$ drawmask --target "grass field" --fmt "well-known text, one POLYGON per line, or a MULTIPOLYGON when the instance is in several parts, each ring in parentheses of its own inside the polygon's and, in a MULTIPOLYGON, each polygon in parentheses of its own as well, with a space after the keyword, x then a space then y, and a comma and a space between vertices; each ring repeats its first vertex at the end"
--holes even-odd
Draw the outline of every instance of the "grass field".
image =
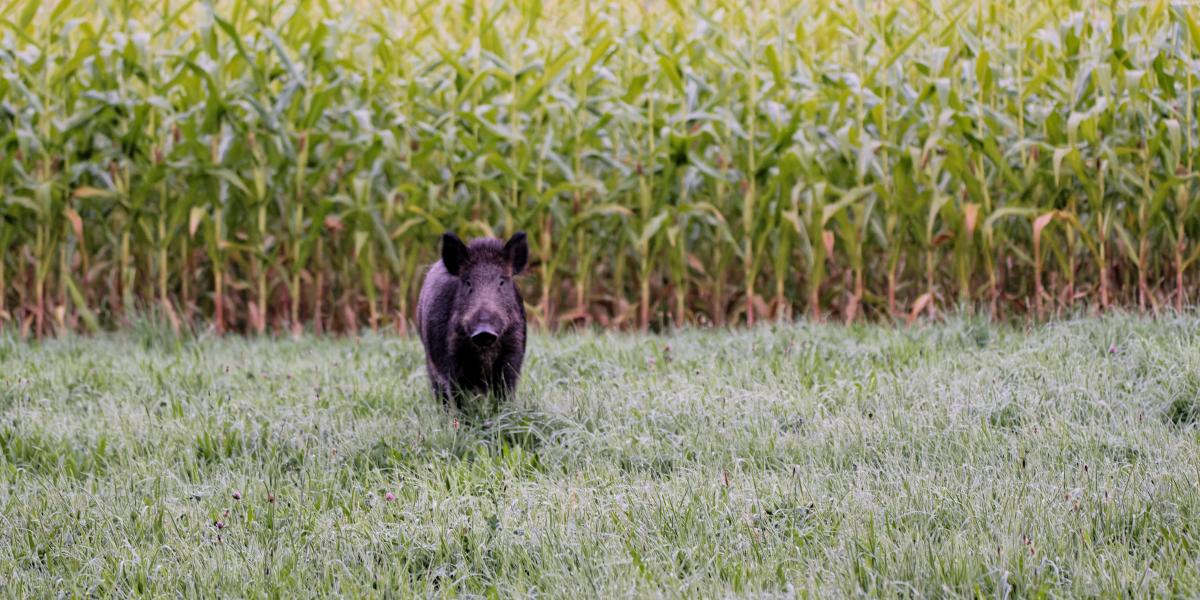
POLYGON ((1124 317, 1061 323, 1028 331, 963 321, 908 329, 794 325, 735 332, 686 332, 664 337, 582 334, 533 337, 520 401, 506 407, 472 407, 455 422, 429 396, 419 345, 404 337, 287 341, 200 338, 179 344, 148 326, 113 337, 27 343, 0 336, 0 591, 9 596, 179 594, 202 596, 453 595, 576 597, 742 595, 758 591, 819 597, 867 595, 966 596, 1191 595, 1200 590, 1200 450, 1195 422, 1200 411, 1200 319, 1188 316, 1158 320, 1124 317))

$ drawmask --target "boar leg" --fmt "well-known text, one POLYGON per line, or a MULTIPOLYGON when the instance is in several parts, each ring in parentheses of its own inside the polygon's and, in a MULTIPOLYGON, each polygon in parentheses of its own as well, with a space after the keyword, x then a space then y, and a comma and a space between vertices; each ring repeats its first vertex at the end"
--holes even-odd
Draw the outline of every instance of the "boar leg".
POLYGON ((496 384, 495 394, 508 399, 513 396, 519 378, 523 357, 521 353, 514 351, 506 351, 498 357, 493 379, 496 384))

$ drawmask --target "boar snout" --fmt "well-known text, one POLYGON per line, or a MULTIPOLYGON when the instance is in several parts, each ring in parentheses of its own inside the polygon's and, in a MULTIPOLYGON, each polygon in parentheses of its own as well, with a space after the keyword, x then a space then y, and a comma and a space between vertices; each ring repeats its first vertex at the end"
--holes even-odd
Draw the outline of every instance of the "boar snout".
POLYGON ((472 344, 478 348, 490 348, 498 339, 502 328, 498 316, 490 313, 483 313, 477 318, 472 320, 472 324, 466 328, 469 334, 472 344))
POLYGON ((479 326, 471 333, 471 341, 476 347, 483 348, 488 348, 498 339, 498 335, 494 329, 488 326, 479 326))

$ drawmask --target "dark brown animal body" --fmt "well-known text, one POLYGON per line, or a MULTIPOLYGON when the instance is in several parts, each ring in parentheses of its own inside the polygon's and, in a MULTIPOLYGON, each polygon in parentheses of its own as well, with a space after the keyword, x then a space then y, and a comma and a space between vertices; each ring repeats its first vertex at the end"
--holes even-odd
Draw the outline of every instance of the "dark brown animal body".
POLYGON ((448 405, 462 393, 508 396, 515 390, 524 358, 526 333, 526 317, 523 299, 512 278, 524 269, 529 254, 525 233, 519 232, 506 242, 489 238, 472 240, 468 245, 451 233, 443 234, 442 259, 431 267, 422 286, 417 307, 417 324, 425 351, 428 374, 434 393, 448 405))

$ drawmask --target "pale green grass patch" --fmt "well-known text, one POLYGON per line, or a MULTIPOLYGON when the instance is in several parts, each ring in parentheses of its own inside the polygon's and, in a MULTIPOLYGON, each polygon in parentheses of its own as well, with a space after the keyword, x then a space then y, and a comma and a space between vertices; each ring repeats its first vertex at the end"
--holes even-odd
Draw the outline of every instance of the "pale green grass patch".
POLYGON ((1027 331, 964 320, 912 329, 791 325, 740 331, 691 331, 660 337, 584 333, 533 336, 520 401, 500 407, 472 407, 454 420, 428 394, 419 344, 391 337, 288 341, 202 338, 176 343, 167 336, 140 334, 29 344, 0 336, 0 588, 9 595, 381 596, 386 594, 584 597, 751 594, 971 596, 1187 595, 1199 589, 1200 505, 1197 422, 1200 321, 1191 316, 1151 320, 1120 317, 1060 323, 1027 331))

